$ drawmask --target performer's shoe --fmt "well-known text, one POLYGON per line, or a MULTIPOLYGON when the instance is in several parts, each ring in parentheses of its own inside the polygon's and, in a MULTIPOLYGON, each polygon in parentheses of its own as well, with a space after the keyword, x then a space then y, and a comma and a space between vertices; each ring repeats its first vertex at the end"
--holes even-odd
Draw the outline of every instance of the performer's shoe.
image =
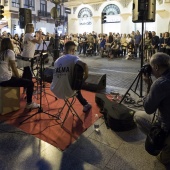
POLYGON ((85 113, 89 111, 90 111, 90 110, 92 107, 89 103, 87 104, 83 107, 83 112, 85 112, 85 113))

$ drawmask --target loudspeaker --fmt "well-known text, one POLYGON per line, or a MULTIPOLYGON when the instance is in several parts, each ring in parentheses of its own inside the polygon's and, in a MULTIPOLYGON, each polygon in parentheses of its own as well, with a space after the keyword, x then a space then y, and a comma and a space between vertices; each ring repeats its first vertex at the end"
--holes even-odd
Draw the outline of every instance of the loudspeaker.
POLYGON ((83 89, 91 91, 96 91, 104 89, 106 86, 106 74, 102 74, 98 73, 89 72, 88 78, 86 79, 82 86, 82 90, 83 89))
POLYGON ((20 28, 23 29, 24 29, 27 23, 32 23, 32 11, 30 9, 24 8, 20 8, 19 11, 19 18, 20 28))
POLYGON ((156 6, 156 0, 133 0, 132 15, 132 22, 136 23, 141 22, 155 22, 155 18, 156 6))

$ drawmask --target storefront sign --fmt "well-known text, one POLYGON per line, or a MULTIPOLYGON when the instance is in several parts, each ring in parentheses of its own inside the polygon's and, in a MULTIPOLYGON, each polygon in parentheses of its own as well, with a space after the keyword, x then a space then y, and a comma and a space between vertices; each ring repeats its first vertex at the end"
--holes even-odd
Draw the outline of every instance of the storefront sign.
POLYGON ((79 25, 92 25, 92 18, 90 17, 87 17, 83 18, 79 18, 79 25))

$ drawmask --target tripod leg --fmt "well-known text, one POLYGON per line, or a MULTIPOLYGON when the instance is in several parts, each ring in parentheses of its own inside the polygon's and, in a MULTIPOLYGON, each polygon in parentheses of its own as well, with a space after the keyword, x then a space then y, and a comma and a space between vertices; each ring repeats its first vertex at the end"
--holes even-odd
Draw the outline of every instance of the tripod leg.
POLYGON ((128 93, 129 92, 136 81, 137 79, 138 81, 136 82, 139 82, 140 77, 141 73, 140 71, 132 83, 129 88, 126 92, 123 97, 119 103, 120 104, 121 104, 128 93))

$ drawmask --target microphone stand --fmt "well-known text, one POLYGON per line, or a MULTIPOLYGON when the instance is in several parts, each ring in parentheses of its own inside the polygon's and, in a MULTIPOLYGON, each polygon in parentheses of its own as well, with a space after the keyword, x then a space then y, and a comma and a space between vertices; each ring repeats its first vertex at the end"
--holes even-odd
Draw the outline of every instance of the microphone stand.
POLYGON ((43 113, 48 115, 56 119, 58 119, 58 117, 43 111, 42 104, 42 94, 43 90, 42 92, 43 86, 41 85, 43 85, 42 81, 43 69, 43 61, 44 63, 43 58, 44 46, 43 44, 43 48, 40 55, 40 107, 39 107, 37 112, 27 118, 20 122, 20 124, 21 124, 28 120, 34 116, 38 114, 43 113))

